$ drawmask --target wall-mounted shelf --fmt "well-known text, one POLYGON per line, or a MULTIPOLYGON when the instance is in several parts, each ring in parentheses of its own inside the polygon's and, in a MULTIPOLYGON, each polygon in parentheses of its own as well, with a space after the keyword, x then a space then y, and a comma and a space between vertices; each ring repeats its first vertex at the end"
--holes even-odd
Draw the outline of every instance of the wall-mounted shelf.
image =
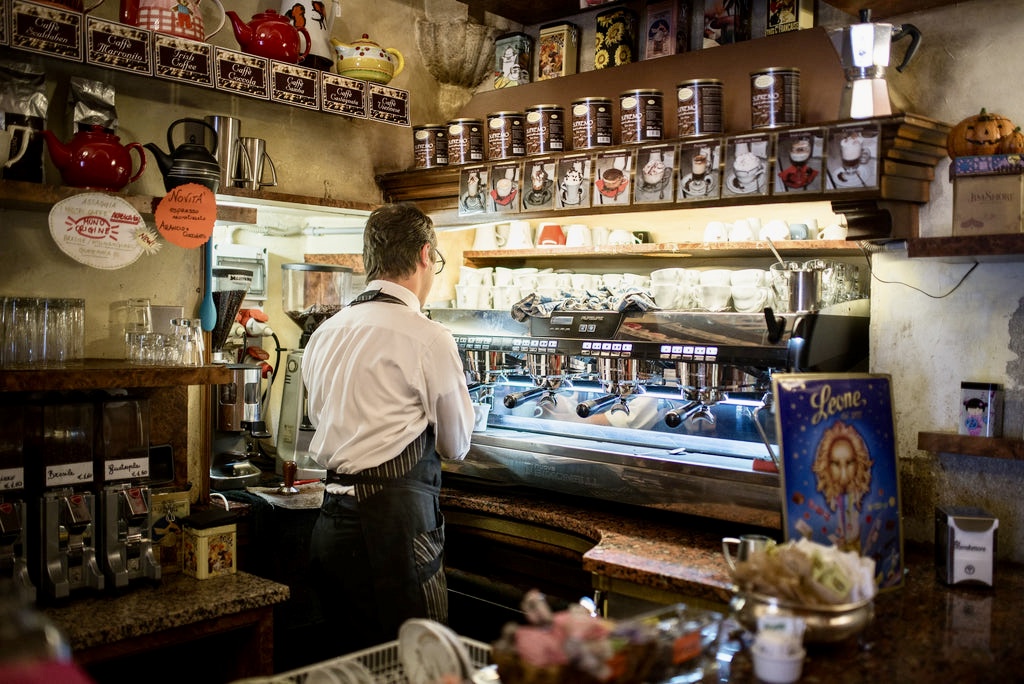
POLYGON ((918 432, 918 449, 936 453, 953 453, 1011 460, 1024 460, 1024 440, 1004 438, 981 437, 942 432, 918 432))
POLYGON ((224 365, 212 365, 197 367, 173 366, 137 366, 122 360, 88 359, 78 363, 71 363, 64 367, 30 368, 23 369, 7 368, 0 375, 0 392, 91 390, 115 388, 161 388, 194 385, 221 384, 231 382, 232 376, 224 365))
POLYGON ((1024 261, 1024 234, 1018 233, 986 235, 931 238, 919 238, 907 240, 907 255, 911 258, 934 258, 952 262, 999 261, 1024 261))

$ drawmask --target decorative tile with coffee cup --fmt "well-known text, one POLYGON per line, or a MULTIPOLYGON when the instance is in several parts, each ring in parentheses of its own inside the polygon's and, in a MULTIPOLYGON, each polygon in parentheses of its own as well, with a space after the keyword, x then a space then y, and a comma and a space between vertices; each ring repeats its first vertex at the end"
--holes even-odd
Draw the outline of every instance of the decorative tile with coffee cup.
POLYGON ((460 216, 482 213, 488 209, 488 171, 486 167, 463 168, 460 173, 460 187, 459 212, 460 216))
POLYGON ((632 151, 620 151, 598 154, 595 161, 594 203, 600 205, 629 205, 631 200, 630 194, 627 190, 630 180, 632 151))
POLYGON ((828 130, 825 187, 825 191, 844 190, 855 188, 873 188, 878 186, 878 163, 880 128, 877 124, 835 126, 828 130))
POLYGON ((653 203, 672 202, 674 195, 673 181, 675 174, 674 168, 675 154, 675 146, 669 145, 660 145, 642 148, 637 153, 637 169, 634 187, 634 202, 639 204, 646 203, 653 203))
POLYGON ((679 175, 677 201, 719 199, 721 191, 720 176, 721 144, 720 139, 712 139, 680 144, 678 153, 679 165, 679 175))
POLYGON ((746 196, 767 194, 768 188, 767 180, 768 176, 771 137, 767 135, 750 135, 727 139, 725 174, 723 184, 723 196, 746 196))
POLYGON ((558 161, 555 181, 556 209, 576 209, 589 208, 591 204, 591 196, 590 187, 592 168, 592 159, 588 156, 571 156, 562 158, 558 161))
POLYGON ((779 132, 776 142, 776 171, 773 176, 774 185, 773 194, 820 192, 823 184, 822 163, 824 148, 824 128, 815 127, 779 132))
POLYGON ((515 163, 494 164, 491 168, 490 174, 491 180, 491 187, 488 194, 488 206, 490 211, 497 213, 514 213, 519 211, 519 199, 520 179, 522 168, 521 164, 515 163))
POLYGON ((527 163, 524 172, 524 179, 522 195, 522 210, 527 211, 536 211, 555 208, 556 184, 556 164, 554 159, 537 159, 527 163))

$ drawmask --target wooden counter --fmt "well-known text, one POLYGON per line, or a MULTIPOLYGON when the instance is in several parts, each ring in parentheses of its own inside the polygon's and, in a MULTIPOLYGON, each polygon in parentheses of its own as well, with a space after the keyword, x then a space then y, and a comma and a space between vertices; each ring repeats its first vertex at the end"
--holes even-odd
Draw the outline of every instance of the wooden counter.
MULTIPOLYGON (((1018 681, 1024 664, 1024 644, 1017 632, 1024 609, 1024 565, 997 564, 994 587, 947 587, 937 580, 932 547, 906 545, 904 587, 879 595, 875 601, 876 618, 861 636, 833 646, 810 646, 801 681, 854 682, 1018 681)), ((477 490, 446 480, 441 502, 444 511, 481 514, 559 530, 592 539, 594 545, 582 554, 584 569, 592 572, 599 583, 604 578, 670 595, 687 596, 725 604, 731 596, 728 573, 721 551, 721 536, 762 530, 740 529, 709 520, 663 515, 653 512, 515 490, 504 492, 477 490)), ((717 681, 743 683, 755 681, 748 650, 740 650, 717 681)))
POLYGON ((139 584, 120 594, 99 594, 93 597, 78 597, 62 605, 45 608, 43 612, 61 629, 71 645, 74 661, 98 682, 124 682, 131 673, 142 681, 212 681, 224 682, 239 678, 273 674, 273 608, 289 599, 289 587, 242 572, 204 580, 197 580, 181 574, 169 575, 158 585, 139 584))

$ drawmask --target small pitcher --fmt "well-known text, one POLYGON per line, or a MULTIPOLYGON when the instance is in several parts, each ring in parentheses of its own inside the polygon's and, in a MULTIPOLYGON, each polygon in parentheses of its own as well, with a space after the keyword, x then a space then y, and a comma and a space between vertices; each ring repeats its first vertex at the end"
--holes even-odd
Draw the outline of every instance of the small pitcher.
POLYGON ((754 553, 766 549, 773 540, 768 536, 756 534, 746 534, 739 537, 725 537, 722 541, 723 554, 730 569, 735 570, 737 562, 744 562, 754 553), (733 557, 732 547, 736 547, 736 555, 733 557))

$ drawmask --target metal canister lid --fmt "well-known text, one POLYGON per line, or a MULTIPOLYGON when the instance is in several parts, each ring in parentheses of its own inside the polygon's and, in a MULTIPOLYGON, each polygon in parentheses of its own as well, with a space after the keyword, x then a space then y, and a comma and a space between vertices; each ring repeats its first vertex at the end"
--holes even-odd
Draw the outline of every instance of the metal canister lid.
POLYGON ((796 67, 768 67, 750 72, 750 76, 762 75, 772 73, 799 73, 800 69, 796 67))
POLYGON ((538 105, 533 105, 527 108, 527 111, 548 110, 553 110, 562 109, 561 105, 553 104, 536 104, 538 105))
POLYGON ((523 116, 523 113, 518 111, 513 111, 501 111, 489 113, 488 116, 489 118, 498 117, 519 116, 523 116))
POLYGON ((655 89, 633 89, 621 92, 619 97, 634 96, 655 95, 659 96, 662 95, 662 91, 655 89))
POLYGON ((451 125, 467 123, 482 123, 481 119, 469 118, 457 118, 449 121, 448 123, 449 127, 451 125))
POLYGON ((686 87, 704 85, 721 85, 724 83, 720 79, 708 78, 700 78, 680 82, 677 87, 686 87))
POLYGON ((446 128, 445 124, 436 123, 434 124, 425 124, 413 126, 413 130, 442 130, 446 128))
POLYGON ((573 101, 572 104, 602 103, 606 103, 611 104, 612 100, 611 98, 603 97, 585 97, 573 101))

